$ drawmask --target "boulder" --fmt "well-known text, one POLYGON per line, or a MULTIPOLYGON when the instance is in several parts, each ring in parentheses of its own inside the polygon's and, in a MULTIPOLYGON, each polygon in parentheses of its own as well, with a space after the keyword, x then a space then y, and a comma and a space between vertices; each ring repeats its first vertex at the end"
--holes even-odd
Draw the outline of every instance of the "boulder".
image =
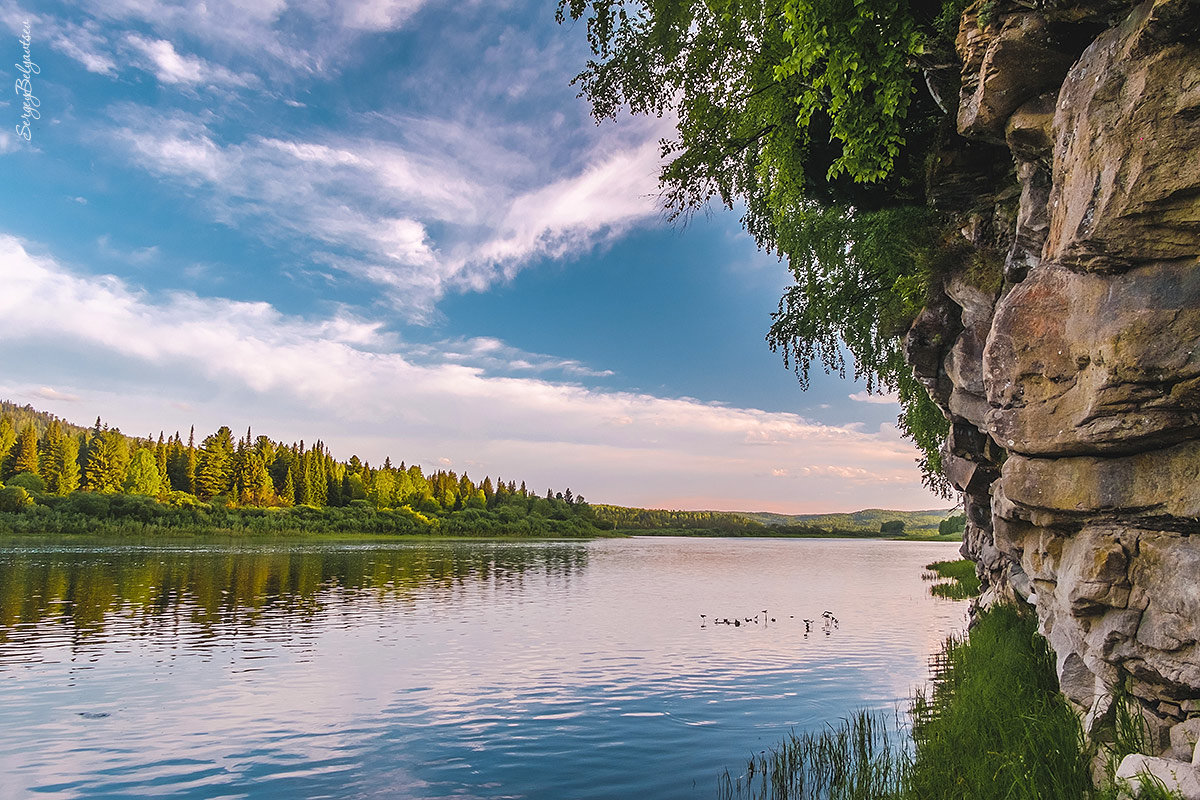
POLYGON ((983 353, 983 380, 990 409, 986 426, 999 445, 1019 454, 1042 455, 1131 452, 1174 443, 1200 434, 1200 260, 1146 264, 1117 275, 1076 272, 1054 263, 1041 264, 999 302, 983 353))
POLYGON ((1055 142, 1049 230, 1042 257, 1081 269, 1112 270, 1145 261, 1195 257, 1200 254, 1200 124, 1200 48, 1194 38, 1196 21, 1200 14, 1194 1, 1160 0, 1142 3, 1126 21, 1096 38, 1069 72, 1060 89, 1054 123, 1055 142))
POLYGON ((1143 785, 1148 780, 1158 783, 1169 792, 1176 792, 1184 800, 1200 800, 1200 771, 1190 763, 1171 759, 1135 754, 1130 754, 1123 759, 1116 772, 1116 778, 1129 784, 1131 797, 1137 797, 1141 795, 1143 785))
POLYGON ((1017 108, 1028 99, 1060 84, 1075 58, 1075 54, 1065 49, 1044 15, 1036 11, 1026 10, 1003 15, 998 22, 980 27, 978 13, 969 12, 963 16, 955 44, 963 63, 957 125, 962 135, 1003 141, 1005 123, 1017 108))

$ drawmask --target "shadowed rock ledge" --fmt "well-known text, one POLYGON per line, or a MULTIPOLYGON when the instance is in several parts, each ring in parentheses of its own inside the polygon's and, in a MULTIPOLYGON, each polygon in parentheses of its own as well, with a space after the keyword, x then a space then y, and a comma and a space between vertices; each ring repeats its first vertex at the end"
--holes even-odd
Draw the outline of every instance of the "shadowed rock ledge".
POLYGON ((1106 718, 1114 686, 1126 685, 1150 721, 1157 749, 1177 767, 1192 770, 1193 746, 1200 731, 1200 0, 1149 0, 1139 4, 1101 0, 977 2, 963 16, 956 45, 963 69, 956 120, 958 132, 931 161, 931 202, 953 215, 974 250, 970 264, 944 279, 943 294, 922 313, 906 337, 906 356, 952 423, 943 454, 947 473, 966 496, 968 525, 962 548, 984 578, 984 603, 1014 598, 1035 604, 1043 631, 1057 653, 1061 685, 1093 731, 1106 718), (980 280, 979 263, 989 264, 997 280, 980 280))

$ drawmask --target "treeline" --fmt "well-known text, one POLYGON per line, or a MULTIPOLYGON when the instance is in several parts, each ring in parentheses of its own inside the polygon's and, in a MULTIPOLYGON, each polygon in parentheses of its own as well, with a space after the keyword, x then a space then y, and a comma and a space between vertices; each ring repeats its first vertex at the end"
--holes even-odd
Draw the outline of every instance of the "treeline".
MULTIPOLYGON (((824 538, 881 538, 902 537, 906 535, 905 524, 902 520, 883 524, 878 530, 804 521, 803 517, 769 514, 761 514, 772 521, 768 524, 755 519, 750 515, 733 512, 703 511, 681 511, 658 509, 644 509, 598 504, 592 507, 595 516, 604 526, 623 531, 662 535, 824 538)), ((962 531, 961 516, 949 518, 950 534, 962 531)), ((844 518, 849 519, 851 515, 823 515, 815 518, 824 521, 844 518)), ((913 538, 920 538, 933 532, 918 530, 910 532, 913 538)), ((940 533, 948 533, 944 523, 940 533)))
POLYGON ((753 535, 757 533, 767 534, 771 532, 766 526, 737 513, 709 511, 681 511, 658 509, 644 509, 598 504, 592 507, 597 518, 619 530, 689 530, 719 531, 728 534, 753 535))
POLYGON ((13 530, 54 530, 111 528, 125 525, 197 529, 212 527, 242 531, 312 530, 316 531, 570 534, 591 533, 605 527, 582 496, 547 489, 544 496, 530 491, 524 482, 488 477, 477 483, 467 475, 441 469, 427 476, 419 465, 365 464, 356 456, 339 462, 322 442, 285 444, 248 431, 237 439, 226 425, 196 443, 194 427, 184 440, 179 432, 154 439, 128 436, 97 419, 92 429, 84 429, 30 408, 6 403, 0 410, 0 511, 6 514, 0 525, 13 530))

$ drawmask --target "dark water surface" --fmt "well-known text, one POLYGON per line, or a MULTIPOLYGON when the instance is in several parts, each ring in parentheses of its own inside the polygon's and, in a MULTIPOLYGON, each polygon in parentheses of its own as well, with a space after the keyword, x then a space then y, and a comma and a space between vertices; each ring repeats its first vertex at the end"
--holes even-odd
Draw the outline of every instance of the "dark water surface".
POLYGON ((965 604, 930 598, 920 576, 924 563, 957 556, 955 544, 835 540, 722 540, 665 538, 563 543, 334 543, 130 545, 44 545, 0 540, 0 798, 50 797, 329 798, 711 798, 726 766, 735 776, 749 754, 774 745, 788 730, 816 728, 859 707, 890 707, 926 677, 926 660, 948 633, 964 625, 965 604), (711 619, 757 617, 758 623, 713 626, 711 619), (840 620, 825 633, 824 610, 840 620), (803 618, 816 620, 807 636, 803 618))

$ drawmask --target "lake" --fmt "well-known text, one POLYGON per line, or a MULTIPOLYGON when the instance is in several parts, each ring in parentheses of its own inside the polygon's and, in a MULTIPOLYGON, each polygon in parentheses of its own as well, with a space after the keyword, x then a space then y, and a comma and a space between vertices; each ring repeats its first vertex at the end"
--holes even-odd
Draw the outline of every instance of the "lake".
POLYGON ((862 707, 892 708, 927 676, 927 660, 947 634, 965 628, 965 603, 931 598, 920 574, 926 562, 957 557, 957 544, 845 540, 646 538, 571 542, 247 542, 198 540, 172 544, 0 541, 0 797, 377 798, 713 798, 724 769, 737 776, 749 755, 776 744, 790 730, 814 729, 862 707))

